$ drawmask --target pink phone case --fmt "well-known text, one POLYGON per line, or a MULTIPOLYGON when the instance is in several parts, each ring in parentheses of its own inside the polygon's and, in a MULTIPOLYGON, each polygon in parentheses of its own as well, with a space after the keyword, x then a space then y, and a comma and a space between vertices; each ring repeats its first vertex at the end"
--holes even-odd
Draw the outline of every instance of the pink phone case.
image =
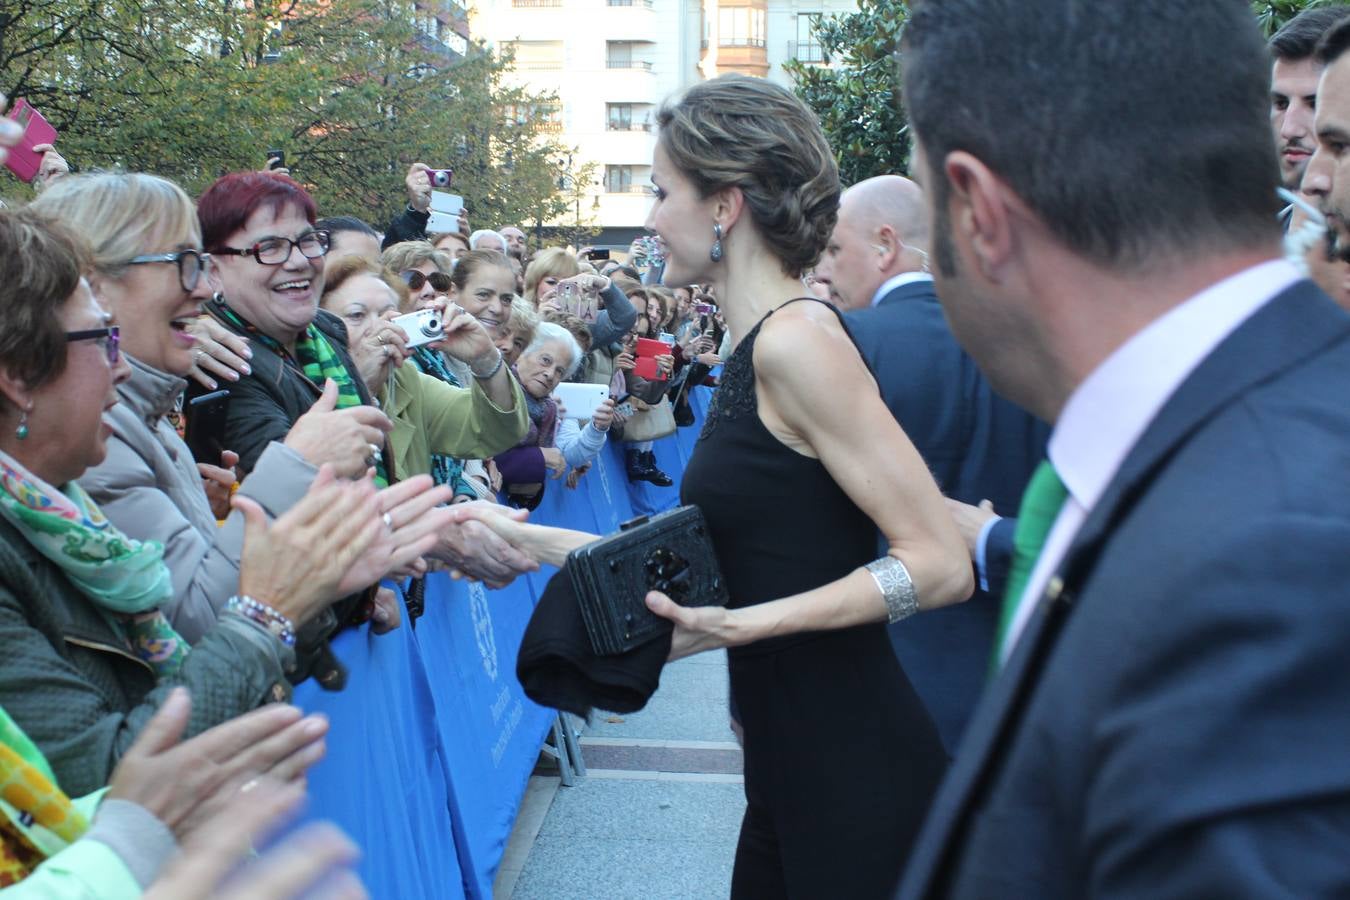
POLYGON ((19 144, 10 150, 5 164, 18 177, 25 182, 31 182, 36 176, 39 170, 42 154, 34 151, 33 147, 40 144, 54 144, 59 136, 56 130, 25 99, 19 99, 8 116, 26 128, 19 144))

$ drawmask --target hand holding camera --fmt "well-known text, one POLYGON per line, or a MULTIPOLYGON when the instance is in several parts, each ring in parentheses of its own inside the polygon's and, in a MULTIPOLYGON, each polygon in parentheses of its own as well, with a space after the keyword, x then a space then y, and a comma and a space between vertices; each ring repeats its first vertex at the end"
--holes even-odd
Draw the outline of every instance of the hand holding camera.
MULTIPOLYGON (((469 363, 474 372, 492 371, 500 354, 492 336, 478 320, 456 304, 447 304, 440 322, 440 335, 428 336, 433 326, 429 317, 421 324, 422 334, 428 338, 420 343, 440 341, 439 348, 451 356, 469 363)), ((430 309, 403 316, 394 321, 400 321, 435 312, 430 309)), ((419 346, 410 339, 409 346, 419 346)))
POLYGON ((416 162, 411 165, 405 178, 405 184, 410 205, 414 210, 424 213, 429 212, 431 201, 432 184, 430 174, 433 170, 425 164, 420 162, 416 162))

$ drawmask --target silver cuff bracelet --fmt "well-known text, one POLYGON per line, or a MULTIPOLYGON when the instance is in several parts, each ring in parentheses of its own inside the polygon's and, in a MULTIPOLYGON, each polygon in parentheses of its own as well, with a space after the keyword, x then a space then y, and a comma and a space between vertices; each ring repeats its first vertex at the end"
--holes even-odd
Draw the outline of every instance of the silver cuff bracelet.
POLYGON ((885 556, 867 564, 865 568, 872 576, 881 592, 888 611, 888 624, 893 624, 911 616, 919 610, 917 593, 909 573, 903 562, 893 556, 885 556))

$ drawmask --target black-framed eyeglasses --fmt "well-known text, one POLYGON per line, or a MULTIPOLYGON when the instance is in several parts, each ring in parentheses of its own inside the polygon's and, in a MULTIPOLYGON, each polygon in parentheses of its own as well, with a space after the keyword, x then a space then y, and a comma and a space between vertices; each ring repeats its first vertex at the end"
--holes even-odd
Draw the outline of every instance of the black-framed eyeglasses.
POLYGON ((428 275, 414 269, 401 272, 400 276, 408 285, 410 290, 414 292, 420 291, 428 282, 436 292, 442 294, 449 293, 452 283, 450 275, 437 271, 428 275))
POLYGON ((209 272, 211 263, 210 255, 195 249, 185 249, 171 253, 139 255, 127 261, 129 265, 156 263, 173 263, 177 265, 181 287, 189 293, 195 290, 203 274, 209 272))
POLYGON ((279 265, 289 259, 293 249, 298 248, 303 256, 309 259, 314 259, 324 256, 330 248, 331 239, 328 232, 316 230, 307 233, 294 240, 282 237, 267 238, 246 249, 224 247, 214 251, 218 255, 252 256, 260 265, 279 265))
POLYGON ((95 340, 102 343, 110 366, 115 366, 120 358, 120 326, 113 325, 94 329, 66 332, 65 336, 66 342, 73 342, 89 340, 95 340))

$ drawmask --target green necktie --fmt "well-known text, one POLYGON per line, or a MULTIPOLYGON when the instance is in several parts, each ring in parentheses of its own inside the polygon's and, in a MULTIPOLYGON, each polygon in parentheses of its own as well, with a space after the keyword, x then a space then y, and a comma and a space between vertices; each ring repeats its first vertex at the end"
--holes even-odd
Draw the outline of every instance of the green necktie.
POLYGON ((1013 553, 995 645, 993 668, 997 671, 1015 614, 1032 572, 1050 531, 1068 495, 1067 490, 1048 458, 1041 462, 1035 471, 1022 498, 1013 540, 1013 553))

